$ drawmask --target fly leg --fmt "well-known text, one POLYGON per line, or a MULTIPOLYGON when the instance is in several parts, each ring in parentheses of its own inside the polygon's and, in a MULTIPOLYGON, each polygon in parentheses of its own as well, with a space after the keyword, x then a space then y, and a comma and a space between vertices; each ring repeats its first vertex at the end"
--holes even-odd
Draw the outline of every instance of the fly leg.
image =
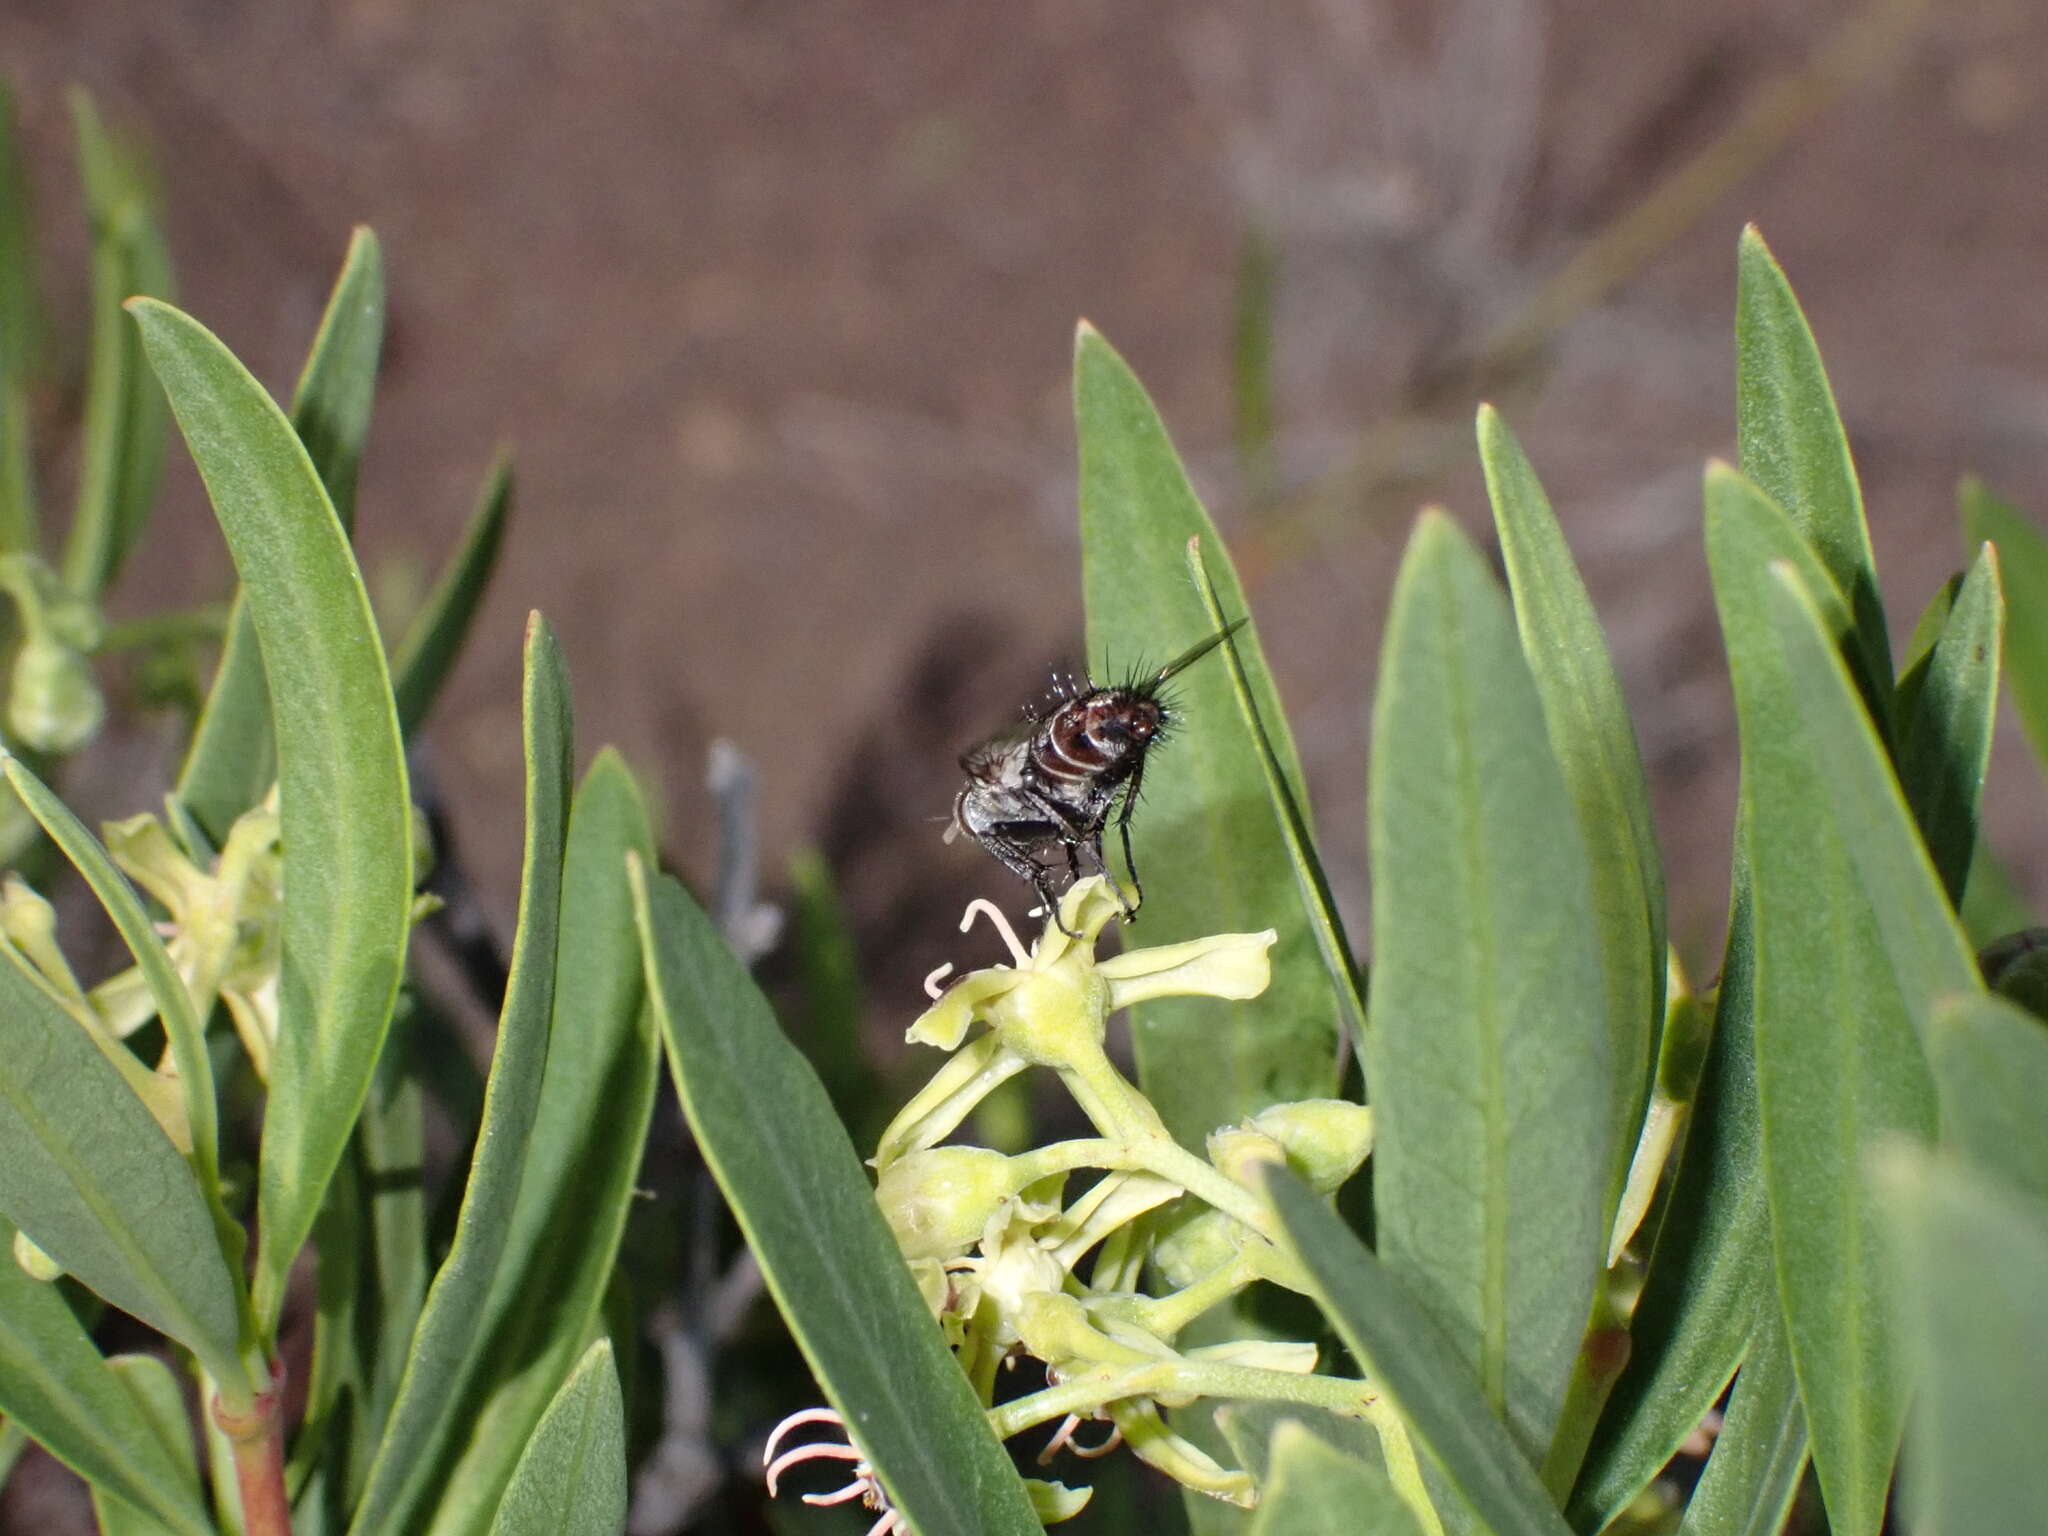
MULTIPOLYGON (((1117 819, 1118 829, 1135 900, 1124 902, 1125 921, 1134 921, 1143 900, 1142 883, 1137 871, 1131 845, 1129 825, 1141 788, 1144 758, 1142 753, 1137 756, 1136 764, 1124 792, 1117 819)), ((1125 901, 1119 888, 1118 893, 1120 902, 1125 901)), ((1100 859, 1099 845, 1096 856, 1100 859)), ((1113 876, 1110 884, 1116 885, 1113 876)))
MULTIPOLYGON (((978 841, 1012 872, 1032 885, 1040 901, 1062 933, 1077 939, 1083 936, 1066 927, 1060 914, 1058 900, 1051 887, 1052 871, 1032 854, 1032 846, 1058 836, 1058 829, 1049 822, 1030 820, 997 822, 976 834, 978 841)), ((1069 846, 1068 852, 1071 865, 1072 851, 1069 846)))
POLYGON ((1113 871, 1106 862, 1102 851, 1099 835, 1082 841, 1079 846, 1084 849, 1093 868, 1101 875, 1119 904, 1122 921, 1131 922, 1136 916, 1136 905, 1126 896, 1113 871))

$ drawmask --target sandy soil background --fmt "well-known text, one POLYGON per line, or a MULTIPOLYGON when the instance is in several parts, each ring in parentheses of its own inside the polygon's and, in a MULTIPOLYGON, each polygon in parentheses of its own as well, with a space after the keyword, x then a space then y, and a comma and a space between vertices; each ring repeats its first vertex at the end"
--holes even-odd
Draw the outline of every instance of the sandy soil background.
MULTIPOLYGON (((1706 969, 1719 939, 1734 788, 1731 709, 1698 540, 1698 472, 1708 454, 1733 454, 1732 255, 1741 224, 1758 221, 1809 308, 1859 456, 1887 596, 1901 632, 1961 553, 1952 488, 1966 469, 2048 515, 2048 14, 2023 0, 1642 7, 1631 0, 960 6, 827 0, 166 2, 136 7, 0 0, 0 66, 18 93, 45 224, 45 285, 75 333, 86 284, 62 88, 82 81, 119 126, 150 143, 164 185, 181 302, 287 392, 353 223, 379 231, 391 276, 391 338, 361 495, 360 546, 379 581, 431 568, 452 544, 496 443, 511 442, 520 472, 518 521, 479 635, 438 716, 432 751, 489 912, 508 930, 518 861, 517 638, 527 608, 547 610, 572 660, 584 752, 611 739, 660 787, 674 861, 709 871, 706 747, 722 735, 756 759, 769 884, 795 848, 822 843, 842 876, 882 1014, 901 1016, 969 892, 1012 894, 976 851, 939 845, 959 745, 1008 718, 1052 662, 1081 660, 1067 361, 1076 317, 1092 318, 1149 381, 1237 556, 1300 741, 1340 896, 1364 932, 1364 724, 1384 599, 1414 510, 1433 498, 1484 524, 1469 418, 1481 388, 1502 402, 1545 476, 1609 625, 1653 780, 1680 944, 1706 969), (1233 445, 1232 334, 1248 240, 1276 253, 1272 473, 1249 476, 1233 445), (1546 325, 1535 362, 1505 378, 1459 372, 1569 260, 1608 250, 1614 280, 1546 325), (1722 176, 1651 224, 1669 243, 1613 253, 1615 226, 1705 153, 1722 176)), ((124 613, 225 590, 227 561, 177 449, 164 519, 119 596, 124 613)), ((2036 895, 2043 785, 2009 740, 1992 789, 1992 833, 2036 895)), ((77 782, 108 814, 154 803, 168 748, 145 732, 111 742, 77 782)), ((55 1529, 13 1488, 3 1506, 19 1531, 55 1529)))

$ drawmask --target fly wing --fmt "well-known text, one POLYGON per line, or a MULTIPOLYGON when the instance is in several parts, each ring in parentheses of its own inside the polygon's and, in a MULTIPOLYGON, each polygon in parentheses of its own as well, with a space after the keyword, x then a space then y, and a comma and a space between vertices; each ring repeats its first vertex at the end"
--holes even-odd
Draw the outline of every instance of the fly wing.
POLYGON ((971 780, 981 784, 1014 787, 1023 781, 1023 766, 1029 750, 1031 730, 1027 727, 997 734, 967 749, 959 759, 961 767, 971 780))

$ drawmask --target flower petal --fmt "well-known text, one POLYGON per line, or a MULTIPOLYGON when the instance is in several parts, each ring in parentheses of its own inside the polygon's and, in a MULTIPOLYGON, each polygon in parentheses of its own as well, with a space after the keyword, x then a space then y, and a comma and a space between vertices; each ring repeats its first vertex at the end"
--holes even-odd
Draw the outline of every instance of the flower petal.
POLYGON ((1269 947, 1278 939, 1275 929, 1258 932, 1220 935, 1133 951, 1098 962, 1097 972, 1110 982, 1112 1010, 1162 996, 1205 995, 1234 1000, 1246 1000, 1262 993, 1270 981, 1269 947))
POLYGON ((906 1041, 925 1044, 947 1051, 957 1049, 975 1018, 981 1005, 1015 988, 1025 973, 998 967, 971 973, 946 990, 936 1003, 922 1013, 906 1033, 906 1041))

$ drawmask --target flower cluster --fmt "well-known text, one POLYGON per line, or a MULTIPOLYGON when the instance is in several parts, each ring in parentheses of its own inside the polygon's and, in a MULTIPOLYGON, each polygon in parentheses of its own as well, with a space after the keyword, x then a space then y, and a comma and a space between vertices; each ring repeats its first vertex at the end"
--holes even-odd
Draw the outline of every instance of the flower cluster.
MULTIPOLYGON (((156 816, 141 815, 103 826, 104 841, 114 862, 162 909, 166 950, 203 1019, 217 1000, 224 1004, 255 1071, 266 1080, 277 1030, 282 856, 274 795, 234 823, 218 855, 195 854, 197 832, 181 843, 156 816)), ((15 874, 0 882, 0 940, 13 949, 48 995, 99 1041, 177 1146, 189 1150, 190 1136, 168 1049, 154 1074, 119 1043, 157 1015, 157 1003, 139 966, 131 967, 88 990, 80 984, 56 941, 54 913, 48 902, 15 874)))
MULTIPOLYGON (((1316 1346, 1254 1337, 1190 1348, 1176 1342, 1195 1319, 1258 1280, 1305 1291, 1252 1172, 1260 1163, 1284 1163, 1322 1193, 1334 1193, 1370 1152, 1371 1111, 1329 1099, 1276 1105, 1208 1137, 1205 1158, 1176 1143, 1148 1099, 1115 1067, 1104 1046, 1108 1016, 1128 1004, 1165 996, 1257 997, 1267 986, 1274 933, 1228 934, 1097 959, 1094 942, 1119 907, 1100 877, 1075 883, 1028 953, 989 903, 972 903, 962 929, 985 912, 1007 942, 1014 964, 976 971, 941 991, 942 970, 927 984, 935 999, 907 1038, 949 1052, 949 1059, 882 1133, 874 1158, 878 1201, 936 1318, 1002 1439, 1042 1424, 1057 1424, 1040 1462, 1065 1449, 1085 1458, 1121 1445, 1186 1486, 1246 1508, 1258 1499, 1250 1473, 1225 1467, 1169 1426, 1162 1412, 1206 1398, 1294 1402, 1353 1417, 1375 1416, 1375 1395, 1360 1381, 1315 1374, 1316 1346), (1033 1066, 1054 1072, 1097 1134, 1013 1154, 948 1141, 994 1088, 1033 1066), (997 1370, 1023 1356, 1041 1362, 1047 1386, 996 1406, 997 1370), (1108 1437, 1083 1449, 1075 1433, 1089 1419, 1107 1422, 1108 1437), (1069 1197, 1070 1175, 1095 1174, 1069 1197)), ((884 1514, 874 1529, 889 1531, 887 1504, 856 1449, 827 1444, 781 1454, 777 1473, 810 1454, 857 1462, 857 1480, 832 1498, 860 1495, 884 1514)), ((1078 1513, 1090 1491, 1036 1480, 1027 1484, 1040 1517, 1049 1523, 1078 1513)))

